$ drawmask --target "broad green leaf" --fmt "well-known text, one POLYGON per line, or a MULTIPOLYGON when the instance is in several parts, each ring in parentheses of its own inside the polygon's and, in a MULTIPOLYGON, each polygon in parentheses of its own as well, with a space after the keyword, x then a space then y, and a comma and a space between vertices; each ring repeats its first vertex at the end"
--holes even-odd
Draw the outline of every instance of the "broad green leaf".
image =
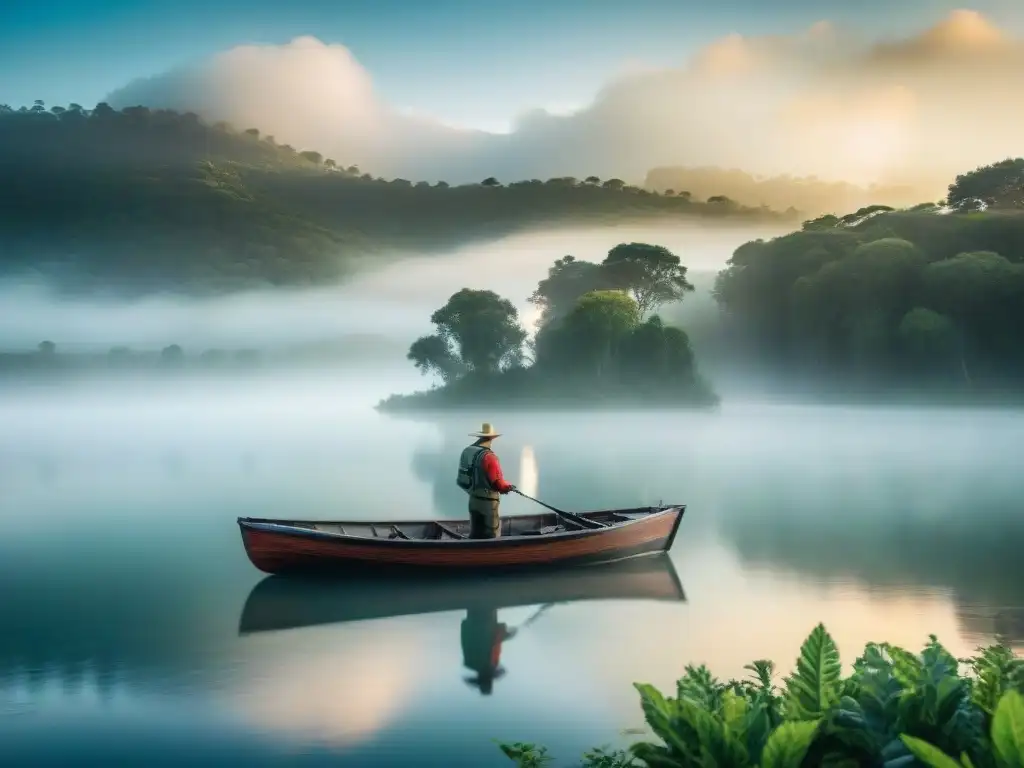
POLYGON ((914 688, 922 677, 923 667, 922 661, 917 656, 902 648, 888 644, 884 644, 884 648, 892 662, 892 673, 904 688, 914 688))
POLYGON ((729 731, 725 723, 693 702, 683 700, 679 702, 680 716, 694 726, 699 738, 701 761, 704 765, 728 766, 730 768, 741 768, 750 764, 749 756, 745 744, 729 731))
POLYGON ((921 655, 922 664, 926 668, 932 668, 941 674, 959 676, 959 662, 938 640, 936 636, 932 634, 921 655))
POLYGON ((991 729, 991 738, 996 753, 1005 766, 1015 768, 1024 768, 1024 697, 1016 691, 1007 691, 1000 700, 993 717, 991 729))
POLYGON ((923 740, 903 734, 899 737, 918 760, 933 768, 963 768, 961 764, 938 748, 923 740))
POLYGON ((682 757, 677 759, 666 747, 645 742, 630 745, 630 752, 650 768, 679 768, 685 765, 682 757))
POLYGON ((1012 649, 1002 645, 996 645, 981 650, 980 654, 969 661, 976 676, 971 695, 972 701, 981 709, 989 715, 993 714, 1004 691, 1014 686, 1017 668, 1024 662, 1015 658, 1012 649))
POLYGON ((782 724, 770 735, 762 752, 760 764, 761 768, 799 768, 818 730, 819 721, 791 721, 782 724))
POLYGON ((723 693, 721 701, 721 717, 726 727, 741 739, 745 731, 744 725, 749 706, 749 701, 730 690, 723 693))
POLYGON ((823 625, 819 624, 812 631, 802 646, 794 673, 786 679, 787 718, 801 720, 819 720, 839 698, 841 679, 841 667, 838 649, 823 625))
POLYGON ((641 705, 647 723, 652 730, 671 750, 678 752, 680 756, 693 755, 693 748, 687 741, 686 734, 680 732, 681 728, 676 715, 679 714, 677 703, 668 701, 654 686, 647 684, 633 683, 641 697, 641 705))

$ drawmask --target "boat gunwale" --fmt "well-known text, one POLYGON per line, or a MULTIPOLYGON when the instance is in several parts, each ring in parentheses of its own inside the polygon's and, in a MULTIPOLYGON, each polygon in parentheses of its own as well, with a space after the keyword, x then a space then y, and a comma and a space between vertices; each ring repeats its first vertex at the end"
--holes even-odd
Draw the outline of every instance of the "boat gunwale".
MULTIPOLYGON (((543 542, 558 541, 600 535, 607 535, 635 524, 650 521, 670 513, 677 513, 678 517, 667 542, 670 547, 686 510, 686 504, 649 507, 652 511, 643 517, 635 519, 616 522, 604 528, 564 531, 545 534, 524 534, 485 539, 410 539, 356 536, 351 534, 304 528, 296 525, 257 518, 239 517, 236 522, 244 530, 306 538, 353 543, 414 548, 427 547, 472 546, 498 547, 543 542)), ((300 521, 312 523, 343 525, 347 522, 354 525, 395 525, 411 524, 422 525, 437 522, 450 522, 467 523, 466 518, 414 521, 384 522, 376 521, 300 521)), ((602 510, 580 514, 585 516, 621 512, 625 510, 602 510)), ((543 513, 533 516, 538 517, 547 516, 543 513)), ((637 506, 633 511, 645 509, 637 506)))

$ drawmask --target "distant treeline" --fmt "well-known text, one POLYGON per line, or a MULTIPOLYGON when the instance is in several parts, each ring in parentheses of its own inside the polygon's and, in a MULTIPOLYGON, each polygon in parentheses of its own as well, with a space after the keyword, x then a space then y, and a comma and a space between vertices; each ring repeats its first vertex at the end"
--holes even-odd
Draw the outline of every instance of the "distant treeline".
POLYGON ((380 363, 390 358, 399 359, 400 351, 385 337, 367 334, 348 336, 322 342, 296 345, 280 349, 264 350, 251 348, 233 349, 210 348, 191 354, 175 343, 158 350, 140 350, 121 345, 111 347, 106 352, 62 350, 52 341, 43 341, 32 352, 0 352, 0 372, 13 373, 37 372, 52 373, 95 370, 121 370, 226 369, 248 370, 260 367, 351 362, 358 359, 380 363))
POLYGON ((538 227, 694 217, 733 218, 739 223, 784 217, 765 208, 747 208, 719 195, 705 202, 653 193, 616 179, 574 178, 533 179, 504 184, 493 177, 465 186, 375 178, 351 162, 284 145, 252 128, 238 130, 224 123, 207 125, 195 114, 134 107, 116 111, 103 102, 90 111, 75 104, 47 109, 41 101, 19 110, 0 104, 0 276, 34 272, 69 290, 132 293, 171 290, 205 293, 268 285, 304 285, 338 280, 370 259, 382 260, 403 252, 434 252, 538 227))
POLYGON ((876 203, 897 208, 910 207, 924 200, 932 199, 945 183, 944 179, 920 180, 913 184, 860 186, 842 181, 828 181, 813 177, 794 177, 790 176, 758 177, 741 170, 712 167, 658 167, 649 171, 644 183, 645 188, 667 195, 700 198, 712 195, 725 195, 743 205, 754 206, 764 205, 779 211, 798 211, 811 216, 829 212, 851 211, 876 203))

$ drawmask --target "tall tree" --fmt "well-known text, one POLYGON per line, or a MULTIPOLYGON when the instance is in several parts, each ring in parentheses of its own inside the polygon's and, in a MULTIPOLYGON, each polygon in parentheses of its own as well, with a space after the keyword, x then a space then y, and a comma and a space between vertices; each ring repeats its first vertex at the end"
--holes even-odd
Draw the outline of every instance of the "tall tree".
POLYGON ((453 351, 449 343, 438 334, 419 337, 411 346, 406 356, 424 374, 434 373, 439 376, 445 384, 449 383, 459 375, 463 368, 461 361, 453 351))
POLYGON ((590 376, 599 380, 613 373, 619 343, 639 322, 638 308, 632 297, 618 290, 590 291, 580 298, 572 310, 559 322, 549 326, 538 334, 537 345, 538 364, 550 370, 566 371, 572 374, 590 376))
POLYGON ((464 288, 451 296, 446 304, 432 314, 431 321, 438 329, 437 335, 447 343, 467 369, 478 372, 492 372, 521 363, 527 333, 519 323, 518 312, 512 303, 491 291, 464 288))
POLYGON ((600 265, 588 261, 578 260, 573 256, 569 255, 555 261, 548 271, 548 276, 540 281, 537 288, 528 300, 541 309, 540 325, 545 325, 568 314, 584 294, 606 287, 606 276, 600 265))
POLYGON ((641 317, 665 303, 681 300, 686 293, 694 291, 694 287, 686 278, 687 268, 681 265, 681 258, 662 246, 633 242, 618 245, 611 249, 602 264, 613 285, 630 292, 635 300, 641 317))

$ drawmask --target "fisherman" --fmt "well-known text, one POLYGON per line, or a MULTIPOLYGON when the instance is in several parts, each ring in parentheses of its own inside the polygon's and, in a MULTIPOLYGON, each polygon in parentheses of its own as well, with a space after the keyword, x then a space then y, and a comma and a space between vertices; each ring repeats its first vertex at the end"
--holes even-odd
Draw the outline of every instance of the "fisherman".
POLYGON ((515 486, 504 480, 498 458, 491 448, 492 440, 501 434, 495 432, 492 423, 483 423, 480 431, 469 435, 477 440, 461 452, 456 483, 469 494, 470 538, 497 538, 500 534, 500 495, 516 490, 515 486))

